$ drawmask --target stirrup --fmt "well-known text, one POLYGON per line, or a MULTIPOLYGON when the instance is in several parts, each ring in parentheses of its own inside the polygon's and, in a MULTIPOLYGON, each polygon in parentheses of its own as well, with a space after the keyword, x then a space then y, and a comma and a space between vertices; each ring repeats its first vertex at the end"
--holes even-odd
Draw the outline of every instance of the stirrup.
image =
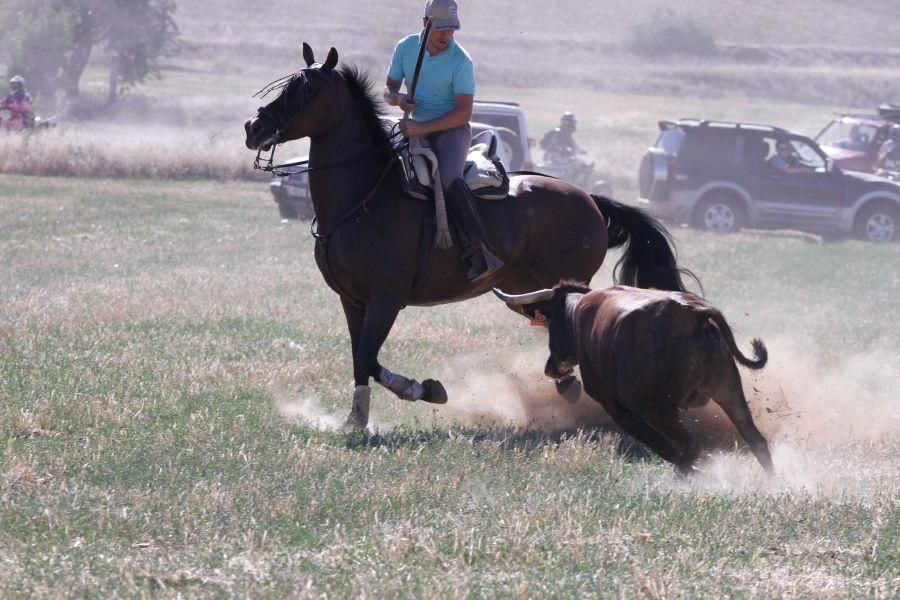
POLYGON ((467 256, 468 264, 466 274, 466 278, 468 282, 473 283, 481 281, 505 265, 504 263, 486 247, 483 243, 467 256))

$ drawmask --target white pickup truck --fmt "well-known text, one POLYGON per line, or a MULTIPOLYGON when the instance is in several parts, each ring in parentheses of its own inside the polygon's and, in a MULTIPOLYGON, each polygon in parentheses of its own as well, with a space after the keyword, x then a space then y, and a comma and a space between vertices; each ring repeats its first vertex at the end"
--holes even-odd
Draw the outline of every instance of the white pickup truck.
MULTIPOLYGON (((535 146, 535 140, 528 137, 524 113, 518 104, 506 102, 487 102, 475 101, 473 108, 473 114, 471 123, 473 136, 485 130, 494 130, 499 137, 498 153, 509 171, 535 169, 530 150, 535 146)), ((282 219, 311 219, 314 215, 308 188, 308 175, 302 171, 302 167, 297 167, 295 172, 288 175, 276 176, 270 181, 270 187, 282 219)), ((307 156, 298 156, 285 161, 291 163, 306 160, 307 156)))

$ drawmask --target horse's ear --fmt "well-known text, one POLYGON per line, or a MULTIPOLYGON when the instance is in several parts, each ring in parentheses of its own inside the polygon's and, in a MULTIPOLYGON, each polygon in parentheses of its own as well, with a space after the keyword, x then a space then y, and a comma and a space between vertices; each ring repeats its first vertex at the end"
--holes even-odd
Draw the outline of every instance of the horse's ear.
POLYGON ((329 52, 323 67, 324 70, 331 70, 337 65, 338 61, 338 53, 336 49, 332 47, 329 52))
POLYGON ((312 66, 315 62, 314 53, 312 49, 307 42, 303 42, 303 46, 302 53, 307 66, 308 67, 312 66))

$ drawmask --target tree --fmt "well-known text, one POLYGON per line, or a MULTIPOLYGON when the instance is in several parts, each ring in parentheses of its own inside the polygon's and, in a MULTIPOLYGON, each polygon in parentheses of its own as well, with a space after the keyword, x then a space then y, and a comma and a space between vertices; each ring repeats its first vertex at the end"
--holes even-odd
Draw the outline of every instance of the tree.
POLYGON ((107 102, 111 104, 116 101, 123 86, 139 84, 151 76, 158 76, 160 60, 177 52, 179 31, 173 15, 177 7, 175 0, 10 0, 2 15, 6 24, 5 31, 12 31, 10 71, 24 74, 39 92, 64 91, 69 101, 76 101, 80 95, 80 81, 96 47, 103 52, 105 64, 109 66, 109 87, 107 102))
POLYGON ((105 41, 105 49, 110 59, 108 103, 114 103, 118 97, 119 84, 132 85, 142 82, 149 76, 159 76, 159 59, 174 54, 178 49, 178 28, 172 16, 176 8, 175 0, 112 0, 105 41))
POLYGON ((23 74, 28 81, 30 89, 38 94, 51 94, 57 89, 61 75, 67 66, 73 27, 72 14, 67 10, 61 10, 42 2, 36 2, 24 11, 24 2, 21 6, 9 5, 2 15, 3 23, 2 27, 7 36, 4 44, 9 51, 8 64, 8 75, 23 74))

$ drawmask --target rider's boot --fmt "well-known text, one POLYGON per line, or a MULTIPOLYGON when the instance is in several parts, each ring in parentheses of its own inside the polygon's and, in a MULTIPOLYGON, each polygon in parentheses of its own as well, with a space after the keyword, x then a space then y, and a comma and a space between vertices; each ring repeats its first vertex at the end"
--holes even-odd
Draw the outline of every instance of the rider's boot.
POLYGON ((504 265, 488 246, 486 230, 478 212, 475 200, 464 180, 460 178, 452 182, 446 193, 447 204, 450 214, 463 235, 460 236, 464 250, 463 257, 467 263, 466 274, 466 279, 471 282, 480 281, 504 265))

